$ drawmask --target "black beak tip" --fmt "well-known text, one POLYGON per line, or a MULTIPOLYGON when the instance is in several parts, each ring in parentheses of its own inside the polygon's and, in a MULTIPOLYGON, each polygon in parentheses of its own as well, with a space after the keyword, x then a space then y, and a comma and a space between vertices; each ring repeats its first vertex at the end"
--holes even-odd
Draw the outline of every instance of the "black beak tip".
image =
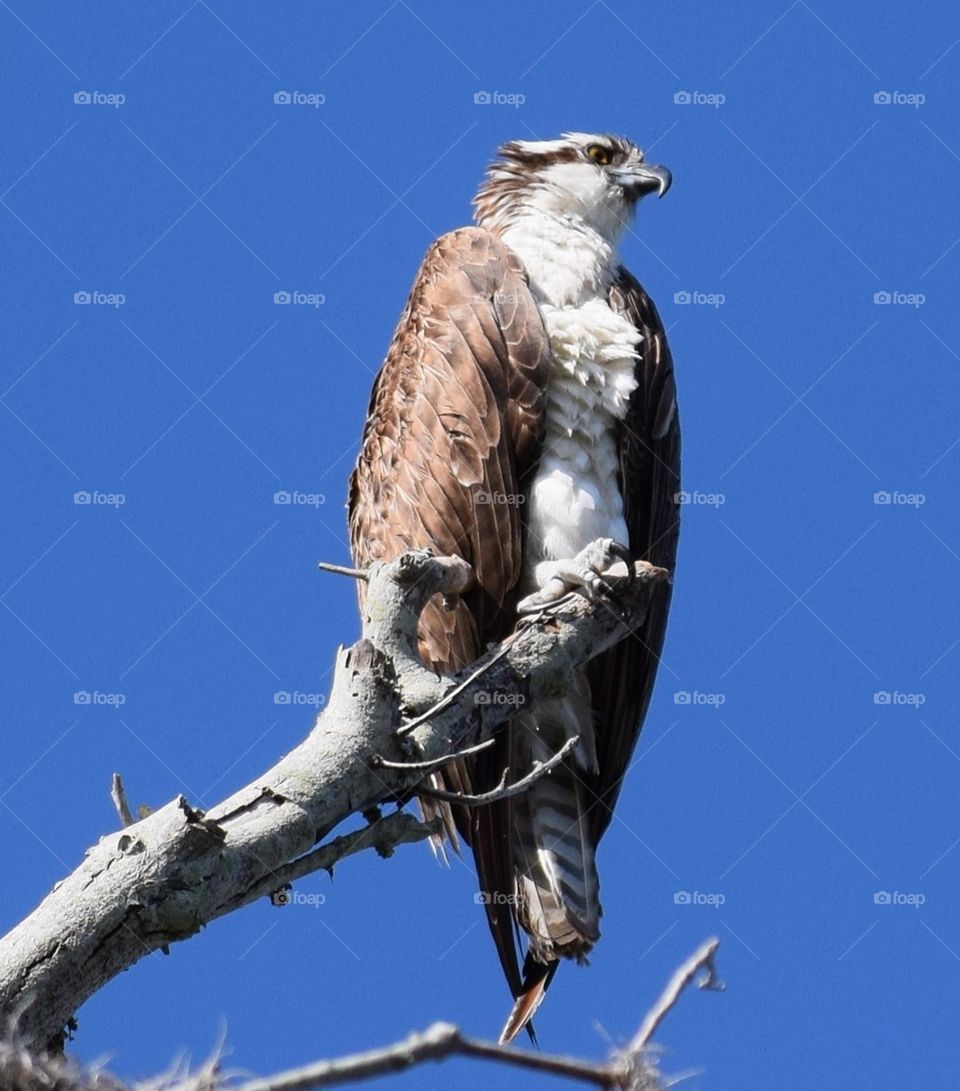
POLYGON ((657 170, 658 181, 657 192, 658 198, 662 198, 668 191, 672 184, 672 174, 666 167, 659 167, 657 170))

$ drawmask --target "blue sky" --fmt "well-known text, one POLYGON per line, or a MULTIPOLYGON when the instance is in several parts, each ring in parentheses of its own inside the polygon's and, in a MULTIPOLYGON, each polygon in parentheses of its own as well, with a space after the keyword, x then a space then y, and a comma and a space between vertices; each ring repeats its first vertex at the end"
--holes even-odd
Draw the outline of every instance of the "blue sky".
MULTIPOLYGON (((328 685, 335 647, 358 634, 353 588, 314 565, 347 558, 343 501, 370 388, 422 253, 435 235, 464 223, 481 173, 498 142, 580 129, 626 133, 675 174, 668 198, 643 204, 622 255, 659 303, 676 357, 684 431, 685 522, 665 664, 618 814, 601 849, 605 932, 589 969, 562 968, 538 1024, 544 1048, 597 1056, 631 1035, 676 963, 715 932, 726 993, 687 996, 661 1032, 667 1070, 704 1069, 690 1085, 705 1088, 945 1084, 957 1069, 955 1013, 960 1002, 960 740, 957 729, 960 547, 960 326, 956 306, 960 227, 960 11, 939 3, 906 20, 901 4, 642 4, 582 0, 521 7, 496 0, 479 10, 421 0, 312 5, 203 2, 62 5, 0 2, 0 59, 5 135, 0 151, 2 501, 8 529, 1 539, 4 744, 0 778, 0 834, 6 869, 0 927, 18 921, 116 820, 107 794, 113 770, 123 773, 132 801, 160 805, 179 792, 208 805, 255 776, 303 736, 328 685), (276 492, 303 493, 306 503, 275 504, 276 492)), ((122 975, 81 1010, 76 1052, 133 1079, 159 1072, 178 1051, 205 1057, 224 1027, 232 1065, 258 1073, 391 1040, 440 1017, 493 1036, 509 1004, 467 865, 439 870, 424 847, 408 847, 388 864, 370 856, 298 884, 299 906, 255 905, 122 975)), ((393 1087, 488 1086, 484 1067, 459 1062, 394 1079, 393 1087)))

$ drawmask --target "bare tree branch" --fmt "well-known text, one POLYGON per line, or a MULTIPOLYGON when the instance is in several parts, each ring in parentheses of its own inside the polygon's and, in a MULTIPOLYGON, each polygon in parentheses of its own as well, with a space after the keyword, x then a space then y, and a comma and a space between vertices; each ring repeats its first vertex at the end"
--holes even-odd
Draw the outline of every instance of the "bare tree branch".
POLYGON ((618 1088, 618 1075, 606 1066, 555 1055, 525 1051, 465 1036, 453 1024, 437 1023, 422 1032, 416 1032, 394 1045, 337 1059, 321 1061, 268 1078, 249 1081, 231 1091, 308 1091, 404 1070, 426 1061, 438 1061, 457 1055, 476 1057, 522 1068, 581 1080, 602 1088, 618 1088))
POLYGON ((636 1053, 646 1048, 665 1017, 677 1002, 682 992, 693 979, 700 969, 707 971, 700 984, 700 988, 721 991, 725 988, 717 974, 713 959, 719 946, 719 939, 711 938, 689 957, 686 962, 677 969, 660 998, 647 1015, 637 1034, 629 1046, 629 1052, 636 1053))
MULTIPOLYGON (((560 1055, 526 1051, 466 1036, 455 1026, 441 1022, 389 1046, 317 1062, 266 1077, 228 1085, 221 1076, 217 1055, 193 1075, 142 1084, 142 1091, 162 1085, 169 1091, 308 1091, 400 1072, 427 1062, 438 1062, 456 1055, 471 1057, 578 1081, 599 1088, 620 1091, 663 1091, 675 1081, 664 1083, 655 1063, 650 1039, 701 967, 708 971, 701 988, 720 988, 713 961, 719 940, 709 939, 677 970, 660 998, 645 1018, 638 1033, 627 1047, 614 1051, 606 1061, 593 1061, 560 1055)), ((60 1058, 48 1059, 31 1055, 17 1042, 0 1042, 0 1087, 31 1091, 130 1091, 125 1086, 101 1071, 88 1072, 60 1058)))
POLYGON ((536 781, 547 775, 569 755, 579 742, 579 736, 573 736, 565 742, 563 746, 545 762, 534 761, 531 772, 511 785, 507 785, 509 770, 505 769, 498 786, 485 793, 475 795, 444 790, 421 784, 417 789, 418 794, 470 807, 483 806, 518 795, 536 781))
POLYGON ((112 778, 111 791, 111 797, 122 826, 126 827, 132 825, 134 821, 128 804, 122 779, 119 773, 114 773, 112 778))
POLYGON ((344 566, 328 562, 318 562, 318 568, 323 571, 346 576, 366 582, 369 578, 369 573, 366 569, 362 569, 344 566))
POLYGON ((425 824, 406 812, 398 811, 387 816, 378 818, 364 828, 335 838, 321 847, 278 868, 262 881, 259 892, 246 891, 242 900, 233 905, 225 902, 216 916, 221 916, 249 902, 251 892, 253 897, 268 896, 302 878, 317 871, 326 871, 332 875, 335 864, 365 849, 372 848, 382 857, 389 857, 398 845, 422 841, 440 829, 440 819, 425 824))
POLYGON ((489 739, 479 744, 456 751, 446 756, 428 761, 418 762, 414 761, 402 762, 395 762, 387 760, 380 755, 373 755, 371 761, 373 768, 385 768, 403 771, 407 770, 411 771, 418 770, 425 773, 438 770, 454 761, 470 756, 487 749, 494 744, 494 739, 489 739))
POLYGON ((454 706, 457 699, 471 686, 487 674, 492 668, 497 663, 509 653, 509 644, 505 643, 495 654, 484 658, 482 665, 468 674, 462 681, 455 685, 440 699, 424 712, 412 720, 401 725, 396 732, 400 736, 408 735, 440 713, 454 706))
POLYGON ((577 668, 621 639, 644 618, 652 587, 668 574, 638 561, 635 582, 620 593, 621 613, 580 598, 547 611, 453 678, 439 677, 423 665, 416 650, 419 613, 434 594, 456 596, 471 585, 473 572, 460 558, 437 558, 418 550, 370 569, 362 639, 338 655, 331 695, 308 738, 263 775, 205 813, 181 796, 130 826, 102 837, 75 871, 58 883, 29 917, 0 940, 0 1016, 16 1015, 22 1040, 36 1048, 57 1048, 76 1009, 105 983, 153 951, 190 936, 215 919, 369 843, 383 848, 424 835, 409 816, 383 819, 383 824, 314 850, 345 819, 389 801, 405 799, 423 778, 423 770, 376 766, 370 758, 381 754, 388 762, 434 762, 489 739, 513 715, 520 700, 530 709, 565 692, 577 668), (397 731, 404 722, 409 733, 401 742, 397 731))

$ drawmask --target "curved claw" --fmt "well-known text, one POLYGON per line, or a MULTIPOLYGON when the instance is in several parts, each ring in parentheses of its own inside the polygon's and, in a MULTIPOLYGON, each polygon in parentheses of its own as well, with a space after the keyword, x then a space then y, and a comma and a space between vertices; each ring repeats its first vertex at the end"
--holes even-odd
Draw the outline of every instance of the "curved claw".
POLYGON ((635 559, 628 548, 612 540, 607 550, 611 555, 620 559, 625 563, 628 572, 627 589, 631 588, 636 579, 635 559))

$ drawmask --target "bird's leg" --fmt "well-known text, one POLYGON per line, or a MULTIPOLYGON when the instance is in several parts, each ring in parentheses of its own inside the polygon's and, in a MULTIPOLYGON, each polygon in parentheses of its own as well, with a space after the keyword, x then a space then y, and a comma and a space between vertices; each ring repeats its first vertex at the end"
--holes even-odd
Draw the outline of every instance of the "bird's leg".
POLYGON ((537 613, 576 594, 582 595, 592 602, 615 599, 619 583, 626 578, 628 587, 635 577, 633 558, 627 548, 610 538, 601 538, 592 542, 573 558, 543 562, 536 567, 536 579, 541 589, 527 596, 518 603, 517 610, 521 617, 537 613))

